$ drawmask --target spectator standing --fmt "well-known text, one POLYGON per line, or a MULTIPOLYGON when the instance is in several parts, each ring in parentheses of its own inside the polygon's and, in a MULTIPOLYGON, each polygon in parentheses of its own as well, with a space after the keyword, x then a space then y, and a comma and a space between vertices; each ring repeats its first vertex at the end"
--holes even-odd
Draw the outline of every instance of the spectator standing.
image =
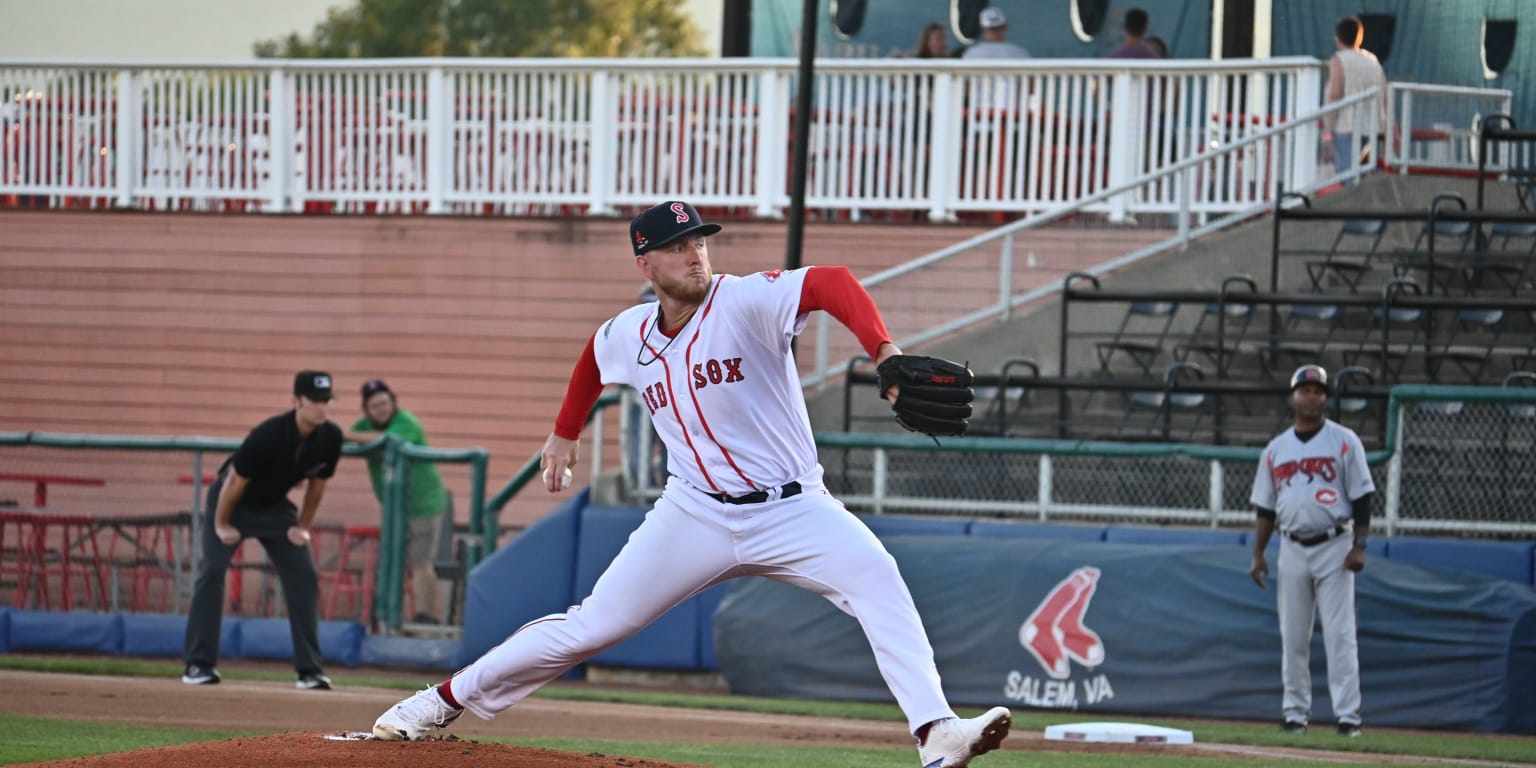
MULTIPOLYGON (((414 623, 439 624, 442 618, 440 586, 435 571, 434 560, 439 547, 444 513, 450 513, 450 501, 436 466, 428 461, 413 461, 407 484, 407 505, 408 529, 406 561, 410 576, 407 584, 415 610, 414 623)), ((370 442, 382 434, 391 434, 411 444, 426 447, 428 443, 423 427, 414 414, 399 407, 396 395, 383 380, 375 378, 363 383, 361 390, 363 414, 344 435, 347 440, 362 443, 370 442)), ((385 488, 382 450, 367 456, 371 483, 376 498, 382 502, 385 488)))
POLYGON ((1126 14, 1124 24, 1124 42, 1109 54, 1109 58, 1124 59, 1157 59, 1165 57, 1165 53, 1160 55, 1157 50, 1147 43, 1146 36, 1149 25, 1149 15, 1144 9, 1132 8, 1126 14))
POLYGON ((1335 31, 1336 52, 1330 59, 1326 101, 1331 104, 1374 88, 1378 88, 1378 98, 1357 104, 1325 118, 1325 141, 1331 141, 1337 173, 1352 170, 1361 160, 1362 145, 1375 137, 1364 134, 1372 128, 1372 117, 1377 129, 1382 130, 1386 126, 1387 92, 1386 79, 1380 63, 1374 54, 1361 48, 1364 31, 1362 23, 1356 17, 1345 17, 1337 23, 1335 31))
MULTIPOLYGON (((962 56, 965 60, 1026 59, 1031 58, 1029 52, 1023 47, 1007 41, 1007 19, 1002 10, 994 7, 983 8, 978 18, 982 39, 965 50, 962 56)), ((968 94, 968 101, 974 107, 987 107, 1006 110, 1020 108, 1028 102, 1027 84, 1022 87, 1027 90, 1022 98, 1014 98, 1015 79, 1009 76, 1000 75, 992 78, 974 78, 971 85, 972 93, 968 94)))
POLYGON ((993 7, 983 8, 979 16, 979 23, 982 39, 965 50, 962 59, 1027 59, 1031 57, 1027 49, 1006 40, 1007 30, 1007 19, 1001 9, 993 7))
POLYGON ((1361 735, 1361 704, 1354 574, 1364 568, 1372 498, 1375 490, 1359 437, 1353 431, 1325 418, 1329 390, 1326 370, 1317 365, 1303 365, 1290 377, 1294 425, 1271 441, 1262 452, 1250 500, 1257 510, 1251 576, 1261 589, 1269 569, 1264 552, 1275 529, 1281 534, 1276 586, 1282 647, 1283 730, 1304 734, 1309 723, 1311 704, 1310 650, 1317 612, 1321 612, 1330 693, 1339 735, 1353 737, 1361 735))
POLYGON ((333 392, 330 374, 308 370, 297 373, 293 387, 293 409, 269 418, 253 428, 232 456, 225 461, 209 490, 201 536, 202 559, 195 582, 185 637, 185 671, 181 681, 192 686, 220 683, 217 667, 226 575, 231 559, 245 537, 260 541, 279 577, 289 616, 298 689, 329 690, 332 681, 322 671, 318 632, 318 578, 310 548, 310 530, 328 483, 336 469, 343 439, 342 430, 326 418, 333 392), (302 482, 305 486, 302 512, 288 498, 288 492, 302 482))

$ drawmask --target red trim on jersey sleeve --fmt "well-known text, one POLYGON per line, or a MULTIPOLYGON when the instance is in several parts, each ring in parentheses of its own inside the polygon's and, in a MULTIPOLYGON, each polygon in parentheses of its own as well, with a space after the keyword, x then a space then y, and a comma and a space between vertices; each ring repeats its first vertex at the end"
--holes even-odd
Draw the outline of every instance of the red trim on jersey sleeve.
POLYGON ((600 372, 595 359, 595 334, 588 341, 573 371, 565 398, 555 424, 554 434, 563 439, 578 440, 588 417, 603 389, 600 372))
POLYGON ((875 358, 880 345, 892 340, 873 299, 845 266, 816 266, 808 269, 803 284, 799 310, 802 315, 817 310, 825 310, 852 331, 871 358, 875 358))

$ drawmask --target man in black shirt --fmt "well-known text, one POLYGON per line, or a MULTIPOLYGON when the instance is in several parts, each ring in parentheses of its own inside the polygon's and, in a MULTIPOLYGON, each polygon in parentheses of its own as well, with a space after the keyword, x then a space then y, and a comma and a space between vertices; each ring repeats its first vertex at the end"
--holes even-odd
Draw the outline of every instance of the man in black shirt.
POLYGON ((335 473, 343 438, 342 430, 325 416, 332 397, 332 377, 320 371, 300 371, 294 381, 294 409, 270 418, 255 427, 225 464, 210 489, 201 541, 203 558, 196 582, 186 630, 184 684, 213 684, 221 681, 216 668, 219 647, 226 572, 232 557, 244 537, 259 539, 279 576, 288 609, 299 689, 329 689, 332 683, 322 670, 318 638, 318 578, 309 546, 311 527, 329 478, 335 473), (288 491, 307 479, 301 513, 288 498, 288 491))

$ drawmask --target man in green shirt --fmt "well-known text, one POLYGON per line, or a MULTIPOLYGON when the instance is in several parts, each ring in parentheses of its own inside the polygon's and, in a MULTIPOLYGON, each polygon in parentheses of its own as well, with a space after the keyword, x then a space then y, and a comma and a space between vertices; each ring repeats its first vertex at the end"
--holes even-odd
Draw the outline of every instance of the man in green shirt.
MULTIPOLYGON (((424 460, 410 463, 411 471, 407 487, 408 540, 406 560, 409 576, 408 584, 416 613, 414 621, 418 623, 439 623, 442 616, 440 591, 434 568, 434 559, 439 545, 440 515, 449 510, 449 499, 435 464, 424 460)), ((393 435, 414 445, 427 446, 427 440, 419 420, 409 411, 398 408, 395 394, 381 379, 371 379, 363 384, 361 392, 364 414, 345 435, 347 440, 362 443, 371 442, 381 432, 393 435)), ((376 497, 382 501, 384 489, 383 452, 377 452, 367 457, 372 486, 376 497)))

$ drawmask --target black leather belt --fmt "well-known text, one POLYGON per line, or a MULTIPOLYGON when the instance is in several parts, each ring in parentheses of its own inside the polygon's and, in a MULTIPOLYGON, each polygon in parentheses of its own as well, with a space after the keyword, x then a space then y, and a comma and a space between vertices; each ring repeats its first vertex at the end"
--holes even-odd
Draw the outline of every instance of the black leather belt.
POLYGON ((1330 540, 1346 532, 1345 526, 1337 526, 1330 531, 1312 536, 1303 537, 1293 533, 1285 533, 1286 537, 1306 548, 1317 545, 1330 540))
MULTIPOLYGON (((706 495, 720 502, 735 505, 755 504, 769 501, 771 488, 733 497, 723 493, 706 493, 706 495)), ((802 486, 797 482, 792 482, 781 486, 779 498, 788 498, 798 495, 802 492, 802 486)))

